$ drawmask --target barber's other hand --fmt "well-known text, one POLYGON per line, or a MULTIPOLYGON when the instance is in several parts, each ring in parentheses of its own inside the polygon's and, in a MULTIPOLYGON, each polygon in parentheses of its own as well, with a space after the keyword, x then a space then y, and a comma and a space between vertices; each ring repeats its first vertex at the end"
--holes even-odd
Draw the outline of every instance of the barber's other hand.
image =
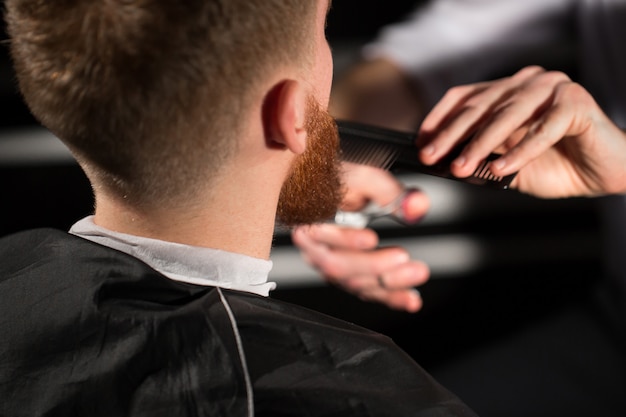
MULTIPOLYGON (((420 261, 411 259, 407 251, 400 247, 378 248, 378 235, 372 230, 338 226, 331 223, 296 228, 292 234, 292 240, 301 251, 303 258, 312 266, 319 271, 327 281, 342 288, 364 300, 382 303, 394 309, 416 312, 423 306, 419 292, 414 288, 423 284, 428 280, 430 272, 428 266, 420 261)), ((344 210, 359 210, 371 201, 383 206, 394 200, 403 190, 402 184, 386 171, 358 165, 346 164, 344 179, 348 190, 342 208, 344 210)), ((412 192, 407 197, 402 207, 404 217, 411 222, 415 222, 424 216, 429 207, 429 198, 421 192, 412 192)))
POLYGON ((421 148, 420 158, 427 164, 436 162, 454 146, 476 132, 474 137, 451 167, 453 173, 460 177, 469 176, 480 162, 491 152, 503 153, 502 157, 490 163, 490 170, 496 175, 507 175, 519 171, 511 186, 538 197, 553 198, 576 196, 590 196, 626 192, 626 135, 606 115, 587 91, 563 73, 545 70, 539 67, 526 67, 511 77, 452 88, 427 116, 422 124, 418 141, 421 148))

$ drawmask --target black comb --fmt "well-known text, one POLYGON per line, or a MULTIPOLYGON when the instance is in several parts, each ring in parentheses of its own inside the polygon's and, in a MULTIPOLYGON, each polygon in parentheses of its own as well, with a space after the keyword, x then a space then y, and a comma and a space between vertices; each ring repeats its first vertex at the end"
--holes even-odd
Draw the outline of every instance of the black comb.
POLYGON ((487 165, 491 161, 497 159, 500 155, 492 153, 483 161, 479 165, 471 176, 459 179, 450 172, 450 164, 462 152, 463 144, 452 150, 449 154, 436 164, 429 166, 422 163, 418 160, 418 149, 415 144, 416 134, 398 131, 345 120, 336 120, 339 132, 341 153, 342 160, 358 164, 372 166, 398 173, 403 172, 421 173, 496 189, 508 189, 515 174, 502 177, 492 174, 487 165))

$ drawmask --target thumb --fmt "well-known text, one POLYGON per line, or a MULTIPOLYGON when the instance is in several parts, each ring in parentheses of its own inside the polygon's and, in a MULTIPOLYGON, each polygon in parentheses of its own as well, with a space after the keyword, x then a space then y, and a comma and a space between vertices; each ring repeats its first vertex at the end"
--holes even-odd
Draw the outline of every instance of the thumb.
POLYGON ((415 223, 425 215, 430 206, 430 200, 426 194, 415 188, 408 189, 395 177, 387 171, 367 166, 348 163, 344 163, 344 183, 346 187, 346 193, 340 209, 346 211, 358 211, 364 208, 367 204, 372 203, 380 207, 387 207, 392 204, 399 208, 393 213, 406 223, 415 223))

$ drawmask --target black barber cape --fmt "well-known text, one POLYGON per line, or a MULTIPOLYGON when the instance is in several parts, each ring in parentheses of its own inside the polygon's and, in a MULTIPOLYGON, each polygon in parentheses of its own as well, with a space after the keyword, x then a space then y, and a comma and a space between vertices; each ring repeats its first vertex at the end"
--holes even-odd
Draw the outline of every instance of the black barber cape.
POLYGON ((385 336, 298 306, 247 293, 193 285, 170 280, 133 257, 61 231, 40 229, 0 238, 0 415, 4 417, 67 416, 95 417, 100 416, 274 416, 474 416, 473 412, 438 384, 385 336))

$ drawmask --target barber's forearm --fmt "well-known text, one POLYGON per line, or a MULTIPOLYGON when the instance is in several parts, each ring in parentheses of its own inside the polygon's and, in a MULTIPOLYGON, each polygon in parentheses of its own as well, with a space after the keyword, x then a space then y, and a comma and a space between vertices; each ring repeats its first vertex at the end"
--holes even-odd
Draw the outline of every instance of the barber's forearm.
POLYGON ((512 66, 522 67, 530 63, 526 61, 533 51, 544 53, 546 45, 554 45, 559 39, 563 39, 563 31, 567 26, 569 5, 574 0, 547 1, 537 0, 514 2, 507 0, 438 0, 419 8, 405 20, 385 27, 378 38, 364 47, 362 52, 366 59, 386 58, 394 62, 413 78, 425 86, 426 103, 430 108, 450 87, 486 80, 501 71, 510 70, 512 66))

